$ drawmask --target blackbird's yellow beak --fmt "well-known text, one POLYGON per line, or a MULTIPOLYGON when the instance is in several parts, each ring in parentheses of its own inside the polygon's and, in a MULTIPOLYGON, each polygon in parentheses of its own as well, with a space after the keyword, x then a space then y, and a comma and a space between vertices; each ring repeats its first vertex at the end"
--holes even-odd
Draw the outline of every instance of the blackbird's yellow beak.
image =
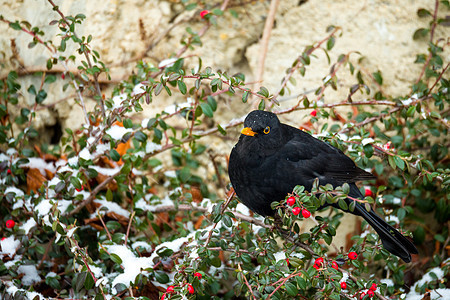
POLYGON ((257 134, 257 133, 253 131, 250 127, 246 127, 242 129, 241 134, 243 134, 249 136, 253 136, 257 134))

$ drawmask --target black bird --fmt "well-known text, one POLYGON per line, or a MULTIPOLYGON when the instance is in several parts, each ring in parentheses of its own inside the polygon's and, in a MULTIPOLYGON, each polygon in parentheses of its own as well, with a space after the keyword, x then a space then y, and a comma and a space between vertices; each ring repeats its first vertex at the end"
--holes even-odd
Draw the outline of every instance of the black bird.
MULTIPOLYGON (((334 188, 347 183, 350 187, 349 196, 356 198, 364 198, 355 183, 356 181, 374 179, 374 175, 363 170, 356 166, 354 162, 340 150, 294 127, 281 123, 275 114, 265 111, 255 110, 248 114, 244 122, 244 128, 238 142, 231 151, 229 162, 229 177, 237 195, 242 202, 253 211, 263 216, 273 216, 275 211, 271 209, 271 202, 284 200, 286 195, 291 192, 296 185, 303 185, 307 191, 311 190, 314 180, 318 177, 320 185, 331 184, 334 188)), ((393 227, 388 224, 373 211, 367 211, 362 203, 356 202, 354 212, 347 211, 364 218, 377 232, 385 249, 407 262, 411 262, 411 253, 417 254, 418 252, 414 244, 393 227)), ((348 204, 352 201, 347 199, 348 204)))

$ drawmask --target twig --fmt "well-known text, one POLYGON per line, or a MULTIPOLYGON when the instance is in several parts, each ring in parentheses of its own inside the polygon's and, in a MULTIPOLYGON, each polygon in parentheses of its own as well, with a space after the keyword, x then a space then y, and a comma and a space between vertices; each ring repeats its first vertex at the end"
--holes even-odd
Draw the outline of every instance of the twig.
POLYGON ((238 263, 238 268, 240 272, 241 272, 246 285, 250 292, 254 300, 258 299, 256 298, 250 285, 247 280, 245 275, 241 267, 240 263, 238 263))
MULTIPOLYGON (((273 26, 277 9, 280 1, 278 0, 272 0, 270 6, 269 12, 265 23, 259 54, 257 69, 256 81, 255 90, 259 90, 259 88, 262 84, 266 57, 271 33, 273 26)), ((257 105, 255 100, 253 106, 257 105)), ((274 98, 273 101, 277 101, 274 98)))
POLYGON ((99 214, 99 210, 97 210, 97 214, 107 234, 110 241, 112 241, 112 237, 105 223, 104 222, 102 217, 100 213, 99 214))
MULTIPOLYGON (((76 246, 85 265, 88 271, 92 277, 95 284, 97 281, 97 279, 91 270, 87 261, 83 254, 83 250, 79 247, 78 242, 76 242, 76 246)), ((103 291, 103 288, 100 286, 99 288, 102 294, 104 299, 106 300, 107 299, 103 291)), ((75 241, 77 240, 72 240, 75 241)))
MULTIPOLYGON (((223 205, 221 209, 221 214, 223 214, 226 208, 233 197, 234 197, 235 193, 234 188, 228 197, 226 201, 223 205)), ((208 245, 210 240, 212 236, 213 231, 216 227, 218 223, 219 222, 216 222, 211 229, 209 233, 208 237, 205 242, 205 246, 207 246, 208 245)))
POLYGON ((275 293, 275 292, 283 286, 286 282, 288 280, 291 278, 301 274, 301 272, 296 272, 298 273, 293 273, 289 275, 286 277, 280 279, 271 285, 275 285, 279 283, 280 283, 275 289, 266 299, 267 300, 271 299, 271 298, 275 293))
POLYGON ((127 243, 128 239, 131 226, 132 223, 134 218, 135 212, 134 210, 133 210, 131 215, 129 219, 129 224, 128 222, 127 230, 125 238, 125 246, 127 246, 127 243))
POLYGON ((71 216, 79 212, 83 208, 94 200, 97 193, 101 191, 108 183, 112 181, 115 177, 116 176, 120 174, 120 169, 119 171, 107 178, 94 189, 90 194, 88 198, 83 201, 79 204, 78 204, 76 208, 65 215, 67 216, 71 216))

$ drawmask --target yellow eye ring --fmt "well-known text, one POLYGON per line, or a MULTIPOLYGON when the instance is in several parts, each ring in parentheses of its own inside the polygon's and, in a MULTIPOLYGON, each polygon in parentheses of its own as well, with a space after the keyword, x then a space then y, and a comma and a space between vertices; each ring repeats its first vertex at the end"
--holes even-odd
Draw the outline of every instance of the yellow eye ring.
POLYGON ((270 127, 268 126, 263 130, 264 134, 268 134, 270 131, 270 127))

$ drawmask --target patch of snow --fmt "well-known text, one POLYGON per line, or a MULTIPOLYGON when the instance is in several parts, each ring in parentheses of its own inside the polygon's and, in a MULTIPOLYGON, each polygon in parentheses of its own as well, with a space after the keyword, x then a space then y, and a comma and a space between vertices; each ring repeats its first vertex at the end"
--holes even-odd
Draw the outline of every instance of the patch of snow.
POLYGON ((174 63, 179 59, 177 58, 167 58, 169 59, 165 59, 160 62, 158 66, 160 68, 170 67, 174 65, 174 63))
POLYGON ((127 99, 127 95, 125 94, 122 94, 115 96, 112 98, 113 104, 112 110, 123 107, 122 106, 122 102, 127 99))
POLYGON ((131 128, 125 128, 121 126, 116 125, 112 125, 109 129, 106 130, 106 134, 110 135, 114 140, 121 140, 124 135, 129 132, 133 132, 131 128))
POLYGON ((16 250, 20 245, 21 244, 19 240, 15 240, 14 236, 10 236, 0 241, 1 250, 0 254, 0 258, 3 258, 4 255, 7 255, 12 258, 14 255, 16 251, 16 250))
POLYGON ((28 222, 26 222, 22 225, 19 227, 25 231, 25 234, 28 234, 31 228, 35 227, 37 223, 36 222, 33 218, 31 218, 26 221, 28 222))
POLYGON ((152 143, 154 142, 149 142, 146 144, 146 148, 145 152, 148 154, 150 154, 156 151, 158 151, 162 149, 162 146, 160 144, 152 143))
POLYGON ((30 286, 41 281, 41 277, 39 275, 35 265, 22 265, 18 267, 17 272, 24 275, 21 280, 21 282, 25 285, 30 286))
POLYGON ((128 287, 130 286, 130 283, 134 282, 136 277, 137 276, 142 273, 144 275, 148 273, 147 271, 143 271, 143 269, 150 268, 154 266, 151 257, 138 257, 129 249, 123 245, 113 245, 107 247, 109 253, 118 255, 122 259, 122 264, 121 264, 124 268, 122 273, 115 277, 112 283, 113 289, 112 288, 114 295, 116 292, 114 286, 119 283, 121 283, 128 287))
POLYGON ((132 93, 133 95, 137 95, 140 94, 145 93, 145 88, 146 86, 144 84, 140 83, 138 84, 133 88, 133 92, 132 93))
POLYGON ((117 203, 108 201, 105 199, 95 199, 94 202, 100 205, 99 210, 102 206, 103 207, 107 208, 107 210, 123 216, 127 218, 130 216, 130 213, 126 210, 119 206, 117 203))
POLYGON ((16 197, 19 196, 24 196, 24 192, 21 190, 15 187, 9 186, 11 187, 7 187, 4 193, 4 194, 13 193, 14 193, 16 197))

